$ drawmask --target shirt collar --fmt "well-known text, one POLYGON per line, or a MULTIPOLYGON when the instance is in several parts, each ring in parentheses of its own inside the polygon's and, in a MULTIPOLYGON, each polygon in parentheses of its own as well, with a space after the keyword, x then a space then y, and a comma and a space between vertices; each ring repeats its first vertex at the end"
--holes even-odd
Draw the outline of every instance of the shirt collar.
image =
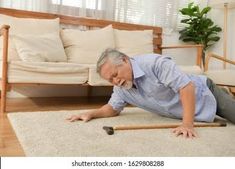
POLYGON ((142 70, 137 63, 134 58, 130 58, 130 62, 132 67, 133 74, 133 78, 136 79, 145 75, 145 74, 142 70))

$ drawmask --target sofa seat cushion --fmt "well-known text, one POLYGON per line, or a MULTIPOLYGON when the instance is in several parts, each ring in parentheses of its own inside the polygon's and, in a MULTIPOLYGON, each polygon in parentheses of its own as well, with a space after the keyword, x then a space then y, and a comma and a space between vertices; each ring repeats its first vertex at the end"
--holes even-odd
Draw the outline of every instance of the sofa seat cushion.
POLYGON ((72 63, 60 62, 55 63, 53 62, 29 62, 17 61, 15 62, 11 62, 9 63, 8 72, 8 82, 15 83, 36 83, 57 84, 82 84, 88 81, 88 67, 81 65, 72 63))
POLYGON ((203 74, 203 70, 198 66, 194 65, 189 66, 183 65, 179 65, 179 67, 184 73, 189 74, 199 75, 203 74))
POLYGON ((235 70, 231 69, 227 69, 223 70, 209 70, 205 72, 205 75, 210 78, 217 84, 224 85, 235 86, 235 70))
POLYGON ((88 84, 92 86, 112 86, 112 84, 105 80, 101 78, 99 74, 96 71, 96 64, 86 64, 87 67, 89 67, 89 71, 88 84))

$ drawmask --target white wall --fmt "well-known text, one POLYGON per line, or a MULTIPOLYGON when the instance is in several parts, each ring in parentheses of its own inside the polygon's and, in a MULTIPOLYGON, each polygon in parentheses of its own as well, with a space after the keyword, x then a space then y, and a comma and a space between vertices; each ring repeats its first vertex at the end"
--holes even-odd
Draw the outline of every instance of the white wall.
MULTIPOLYGON (((184 65, 195 65, 196 61, 196 48, 191 48, 185 49, 187 48, 184 48, 180 49, 168 49, 163 50, 163 55, 166 55, 171 57, 177 64, 184 65)), ((184 43, 178 40, 179 36, 179 33, 177 32, 173 32, 169 35, 163 35, 163 46, 168 46, 184 44, 184 43)))
MULTIPOLYGON (((87 87, 77 86, 68 87, 62 86, 38 86, 36 87, 21 87, 13 88, 13 91, 8 93, 8 97, 42 97, 63 96, 87 96, 87 87)), ((179 49, 175 50, 164 50, 162 54, 171 56, 178 64, 189 64, 191 65, 195 63, 196 57, 196 53, 195 49, 179 49)), ((229 10, 228 21, 228 46, 227 50, 229 59, 235 60, 235 32, 234 34, 235 26, 235 9, 231 9, 233 10, 229 10)), ((178 32, 174 32, 170 35, 163 35, 163 45, 170 45, 183 44, 178 39, 179 35, 178 32)), ((213 9, 210 14, 210 16, 217 25, 223 27, 223 10, 217 9, 213 9)), ((93 90, 92 95, 101 96, 106 95, 110 95, 111 91, 110 89, 99 87, 94 87, 93 90)), ((223 55, 223 33, 220 33, 221 40, 213 46, 210 50, 214 52, 223 55)), ((222 67, 222 63, 212 60, 210 67, 213 68, 218 68, 222 67)), ((235 66, 231 67, 234 68, 235 66)))
MULTIPOLYGON (((227 35, 227 58, 233 60, 235 60, 235 32, 234 34, 235 26, 235 9, 229 9, 228 14, 228 22, 227 26, 228 30, 227 35)), ((212 9, 212 10, 209 16, 211 17, 213 21, 223 29, 224 21, 224 14, 223 9, 212 9)), ((223 31, 219 34, 221 38, 213 47, 211 47, 209 51, 211 51, 218 54, 222 56, 223 54, 223 42, 224 38, 223 35, 223 31)), ((219 62, 213 59, 212 61, 211 59, 211 64, 209 65, 212 69, 221 68, 222 68, 223 64, 222 62, 219 62)), ((228 67, 234 69, 235 67, 235 66, 229 65, 228 63, 228 67)))

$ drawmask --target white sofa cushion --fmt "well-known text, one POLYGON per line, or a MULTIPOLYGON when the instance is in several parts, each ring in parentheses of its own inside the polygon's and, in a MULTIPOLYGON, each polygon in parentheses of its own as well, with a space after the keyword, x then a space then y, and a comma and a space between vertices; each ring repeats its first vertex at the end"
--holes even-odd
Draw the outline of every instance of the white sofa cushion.
POLYGON ((235 86, 235 70, 233 69, 226 69, 224 70, 209 70, 205 72, 205 75, 210 78, 217 84, 224 85, 228 85, 235 86))
POLYGON ((106 80, 102 79, 98 73, 96 71, 96 64, 88 64, 90 65, 86 65, 89 69, 89 71, 88 84, 92 86, 112 86, 112 84, 106 80))
MULTIPOLYGON (((12 39, 11 35, 23 34, 26 35, 26 34, 41 35, 51 33, 56 33, 59 35, 60 28, 59 23, 59 18, 53 19, 42 19, 22 18, 18 18, 0 14, 0 25, 1 25, 5 24, 10 25, 9 38, 9 52, 8 59, 9 61, 13 61, 20 60, 20 57, 19 57, 14 44, 12 41, 12 39)), ((2 43, 2 35, 0 38, 0 51, 2 51, 3 44, 2 43)), ((2 60, 2 56, 0 59, 1 60, 2 60)))
POLYGON ((32 62, 63 62, 67 61, 67 58, 64 51, 63 45, 60 38, 58 34, 52 33, 51 34, 37 35, 21 35, 23 36, 17 35, 13 35, 13 39, 16 46, 17 51, 20 57, 23 61, 32 62))
POLYGON ((131 57, 137 55, 149 53, 153 53, 153 32, 152 30, 134 31, 120 30, 114 29, 115 45, 117 50, 118 50, 126 54, 131 57))
POLYGON ((198 66, 194 65, 189 66, 191 65, 188 66, 186 65, 179 65, 179 67, 184 73, 189 74, 199 75, 203 74, 203 70, 198 66))
POLYGON ((65 49, 65 51, 68 57, 68 62, 83 64, 95 64, 97 61, 102 52, 107 48, 114 48, 115 46, 114 42, 113 29, 111 25, 101 29, 95 30, 82 31, 74 29, 66 29, 62 30, 61 35, 62 35, 62 39, 65 49))
POLYGON ((78 64, 63 62, 31 62, 17 61, 15 62, 11 62, 9 63, 8 74, 8 82, 15 83, 36 83, 57 84, 83 84, 87 82, 88 78, 88 67, 78 64))

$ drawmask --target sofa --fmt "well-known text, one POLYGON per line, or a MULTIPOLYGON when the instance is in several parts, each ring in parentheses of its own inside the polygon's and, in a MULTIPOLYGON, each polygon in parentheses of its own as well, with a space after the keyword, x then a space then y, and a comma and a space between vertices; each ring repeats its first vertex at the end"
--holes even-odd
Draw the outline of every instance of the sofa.
POLYGON ((227 59, 223 56, 210 52, 209 52, 206 57, 205 63, 204 74, 215 82, 217 85, 225 87, 234 95, 235 93, 235 69, 232 68, 232 66, 235 66, 235 61, 227 59), (209 68, 209 64, 212 59, 219 61, 224 64, 225 67, 218 69, 219 68, 215 69, 209 68))
POLYGON ((192 45, 170 46, 166 47, 162 46, 162 28, 160 27, 123 23, 111 21, 76 17, 45 13, 35 12, 4 8, 0 8, 0 20, 1 30, 0 51, 2 54, 1 64, 2 68, 1 89, 1 114, 6 111, 7 90, 9 91, 12 85, 24 85, 31 84, 49 85, 72 85, 70 84, 93 86, 112 86, 109 82, 102 80, 96 72, 96 62, 101 52, 108 48, 115 48, 127 54, 128 56, 133 57, 136 55, 147 53, 157 53, 161 54, 163 49, 188 48, 195 48, 197 51, 197 58, 194 66, 179 66, 187 73, 201 74, 203 72, 201 68, 201 63, 202 45, 192 45))

